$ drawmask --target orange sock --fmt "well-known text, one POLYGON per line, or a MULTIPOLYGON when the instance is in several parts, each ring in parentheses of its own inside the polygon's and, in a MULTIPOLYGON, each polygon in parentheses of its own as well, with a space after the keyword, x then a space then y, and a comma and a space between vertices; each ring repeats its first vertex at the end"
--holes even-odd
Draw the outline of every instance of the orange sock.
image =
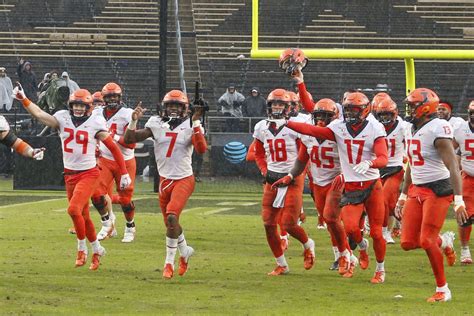
POLYGON ((283 255, 283 249, 282 251, 281 245, 280 238, 278 234, 276 225, 274 226, 269 226, 265 225, 265 229, 266 233, 267 241, 273 254, 275 258, 277 258, 283 255))
POLYGON ((462 244, 465 244, 469 242, 472 229, 472 225, 464 227, 459 227, 459 230, 460 240, 462 244))

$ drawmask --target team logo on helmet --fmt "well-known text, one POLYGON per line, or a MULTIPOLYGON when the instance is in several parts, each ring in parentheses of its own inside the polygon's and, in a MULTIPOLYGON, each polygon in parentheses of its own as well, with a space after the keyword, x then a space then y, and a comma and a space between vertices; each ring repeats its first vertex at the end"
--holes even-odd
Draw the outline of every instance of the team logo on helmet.
POLYGON ((407 115, 411 121, 415 124, 419 122, 424 118, 430 118, 436 114, 439 103, 439 98, 436 93, 429 89, 425 88, 417 88, 410 93, 404 101, 406 107, 407 115))

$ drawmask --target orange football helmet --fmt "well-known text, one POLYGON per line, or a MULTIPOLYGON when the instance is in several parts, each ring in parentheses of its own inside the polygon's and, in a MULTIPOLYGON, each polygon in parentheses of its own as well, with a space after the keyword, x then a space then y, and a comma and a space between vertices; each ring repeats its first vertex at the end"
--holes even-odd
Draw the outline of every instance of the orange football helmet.
POLYGON ((289 116, 297 116, 300 110, 300 99, 298 94, 292 91, 288 91, 289 94, 291 99, 290 106, 289 116))
POLYGON ((332 121, 338 117, 339 113, 336 103, 331 99, 325 98, 318 101, 315 105, 314 110, 312 113, 314 124, 318 126, 325 127, 332 121))
POLYGON ((113 82, 109 82, 103 87, 101 91, 104 101, 104 105, 111 110, 113 110, 117 108, 117 107, 121 105, 122 94, 122 90, 120 86, 117 84, 113 82))
POLYGON ((74 93, 70 95, 68 104, 69 106, 70 113, 73 117, 77 117, 90 116, 92 110, 92 106, 91 106, 93 101, 92 97, 89 91, 85 89, 79 89, 74 92, 74 93), (74 110, 73 107, 74 104, 86 105, 85 112, 74 110))
POLYGON ((413 123, 417 123, 426 117, 430 117, 436 114, 439 103, 439 98, 436 93, 429 89, 425 88, 417 88, 410 93, 404 101, 406 105, 407 113, 413 123))
POLYGON ((370 113, 371 109, 370 102, 366 95, 360 92, 349 92, 345 97, 342 105, 343 109, 344 121, 351 125, 358 124, 364 121, 370 113))
POLYGON ((287 117, 291 101, 292 100, 288 91, 284 89, 278 88, 271 91, 267 98, 267 112, 270 118, 277 119, 287 117), (283 104, 284 108, 281 110, 273 110, 273 104, 283 104))
POLYGON ((284 50, 281 54, 279 58, 279 67, 284 70, 287 74, 292 75, 296 69, 301 70, 305 68, 309 60, 305 56, 303 50, 296 48, 294 49, 290 48, 284 50))
POLYGON ((181 119, 185 118, 188 114, 189 104, 189 100, 187 96, 183 91, 179 90, 172 90, 166 93, 162 101, 162 107, 161 116, 166 119, 166 118, 171 119, 181 119))
POLYGON ((373 110, 375 110, 375 109, 380 102, 385 99, 391 99, 390 95, 388 93, 384 92, 378 92, 373 98, 371 104, 373 110))
POLYGON ((380 122, 384 125, 388 125, 392 123, 396 120, 398 115, 398 111, 397 104, 390 98, 385 98, 378 102, 375 106, 373 111, 374 111, 375 116, 379 122, 380 122))
POLYGON ((101 91, 97 91, 92 94, 93 102, 103 102, 103 98, 102 93, 101 91))

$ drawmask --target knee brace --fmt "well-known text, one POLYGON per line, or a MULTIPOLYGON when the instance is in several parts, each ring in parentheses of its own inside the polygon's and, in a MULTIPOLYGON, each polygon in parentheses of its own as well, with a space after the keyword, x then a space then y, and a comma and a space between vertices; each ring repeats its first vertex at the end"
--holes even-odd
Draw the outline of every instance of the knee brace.
POLYGON ((135 210, 135 207, 133 201, 129 201, 131 202, 127 204, 121 204, 122 211, 125 213, 128 213, 135 210))
POLYGON ((92 200, 92 203, 97 210, 104 210, 107 205, 107 200, 106 202, 105 196, 99 196, 95 197, 93 196, 91 200, 92 200))

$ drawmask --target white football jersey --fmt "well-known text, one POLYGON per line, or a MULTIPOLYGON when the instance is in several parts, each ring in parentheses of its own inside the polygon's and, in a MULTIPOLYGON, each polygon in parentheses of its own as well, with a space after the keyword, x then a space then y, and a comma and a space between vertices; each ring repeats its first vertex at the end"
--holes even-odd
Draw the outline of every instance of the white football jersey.
MULTIPOLYGON (((172 130, 167 123, 163 122, 161 118, 157 116, 152 116, 144 126, 152 131, 154 142, 154 150, 158 171, 161 176, 168 179, 177 180, 193 175, 192 164, 192 160, 193 146, 192 141, 193 129, 190 125, 190 118, 186 119, 178 126, 172 130)), ((203 135, 205 129, 201 128, 203 135)))
POLYGON ((375 168, 371 168, 364 174, 356 173, 353 169, 353 167, 363 161, 377 159, 373 149, 375 140, 381 137, 386 137, 384 126, 375 119, 365 120, 363 127, 360 131, 354 133, 352 129, 348 129, 348 125, 344 121, 336 120, 330 123, 328 127, 334 132, 340 159, 341 168, 346 182, 356 182, 374 180, 380 178, 379 170, 375 168))
POLYGON ((470 128, 469 122, 463 121, 454 131, 454 137, 459 146, 461 154, 461 164, 462 170, 474 178, 474 128, 470 128))
POLYGON ((445 120, 435 118, 425 124, 416 131, 409 134, 407 140, 407 152, 410 163, 412 181, 414 185, 419 185, 428 183, 449 178, 450 173, 444 164, 434 144, 436 139, 442 138, 453 139, 453 131, 451 125, 445 120))
POLYGON ((340 175, 341 172, 339 158, 336 142, 328 140, 319 141, 314 137, 302 135, 301 140, 307 149, 307 152, 310 158, 310 170, 314 183, 320 186, 324 186, 332 182, 336 176, 340 175))
POLYGON ((10 129, 10 127, 7 121, 4 116, 0 115, 0 132, 9 131, 10 129))
POLYGON ((96 160, 95 151, 97 142, 95 137, 98 132, 107 131, 106 123, 104 117, 93 112, 91 116, 84 122, 80 125, 76 127, 73 122, 69 110, 62 110, 55 113, 54 116, 59 124, 59 132, 62 147, 64 168, 72 170, 85 170, 93 168, 96 166, 96 160))
POLYGON ((463 122, 467 122, 465 120, 460 117, 457 117, 451 116, 449 120, 448 121, 453 128, 453 130, 456 130, 459 126, 463 124, 463 122))
POLYGON ((298 115, 297 116, 293 116, 289 118, 289 122, 290 121, 305 123, 312 124, 312 115, 310 114, 298 113, 298 115))
MULTIPOLYGON (((118 135, 119 136, 123 136, 125 133, 127 127, 131 120, 133 110, 129 108, 121 107, 115 114, 106 121, 107 126, 109 133, 118 135)), ((120 149, 122 153, 125 160, 129 160, 134 158, 134 149, 127 148, 117 143, 117 145, 120 149)), ((110 160, 114 160, 113 156, 109 149, 101 142, 99 147, 101 155, 110 160)), ((94 112, 105 117, 104 114, 104 109, 100 108, 95 108, 94 112)))
POLYGON ((403 158, 406 152, 405 147, 405 139, 410 131, 412 125, 407 122, 403 121, 399 116, 391 129, 386 131, 387 134, 386 139, 388 151, 388 162, 387 167, 392 167, 403 166, 403 158))
POLYGON ((265 149, 267 165, 268 170, 281 173, 286 173, 290 172, 297 158, 298 150, 296 141, 301 135, 285 126, 281 127, 275 136, 268 128, 270 123, 265 120, 262 120, 255 125, 253 137, 257 139, 263 143, 265 149))

